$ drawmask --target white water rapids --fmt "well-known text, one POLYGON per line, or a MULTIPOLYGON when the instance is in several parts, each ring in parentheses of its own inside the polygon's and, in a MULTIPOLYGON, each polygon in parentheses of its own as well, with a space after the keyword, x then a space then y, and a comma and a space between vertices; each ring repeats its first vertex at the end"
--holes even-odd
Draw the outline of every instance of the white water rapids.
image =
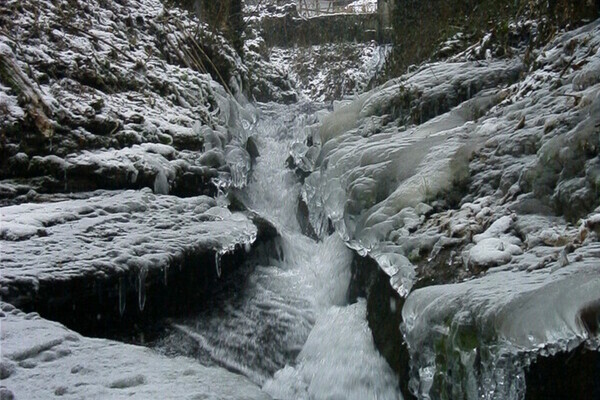
POLYGON ((254 128, 260 154, 254 167, 250 182, 243 195, 246 206, 273 221, 281 236, 277 242, 259 250, 255 260, 248 260, 249 266, 236 271, 225 291, 212 299, 206 311, 197 316, 173 323, 173 333, 159 343, 159 348, 168 353, 190 355, 209 365, 218 365, 247 376, 275 399, 401 399, 396 376, 375 347, 366 318, 366 301, 348 304, 346 295, 351 276, 352 253, 335 233, 319 243, 302 234, 296 215, 300 190, 300 179, 285 165, 291 146, 306 139, 306 127, 316 122, 315 107, 309 104, 283 105, 269 104, 261 106, 261 117, 254 128))

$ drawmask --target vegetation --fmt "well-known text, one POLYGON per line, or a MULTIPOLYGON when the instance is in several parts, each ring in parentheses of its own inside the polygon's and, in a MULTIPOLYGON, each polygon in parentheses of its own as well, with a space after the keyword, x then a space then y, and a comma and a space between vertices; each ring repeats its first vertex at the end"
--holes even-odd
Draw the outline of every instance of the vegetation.
POLYGON ((244 29, 242 0, 228 0, 224 1, 204 0, 173 0, 174 3, 197 12, 201 19, 209 25, 213 29, 222 32, 227 39, 232 43, 240 56, 243 56, 243 41, 242 36, 244 29))
POLYGON ((552 38, 559 29, 568 26, 575 26, 598 17, 600 9, 600 0, 480 0, 434 0, 430 1, 408 0, 396 0, 393 17, 394 39, 394 53, 388 66, 387 77, 398 76, 405 72, 410 65, 417 64, 430 59, 434 59, 440 44, 460 32, 472 44, 483 37, 486 32, 492 32, 493 40, 503 48, 510 48, 511 40, 524 38, 513 38, 509 34, 509 23, 521 20, 536 20, 539 24, 538 37, 525 39, 539 41, 534 44, 540 45, 552 38))

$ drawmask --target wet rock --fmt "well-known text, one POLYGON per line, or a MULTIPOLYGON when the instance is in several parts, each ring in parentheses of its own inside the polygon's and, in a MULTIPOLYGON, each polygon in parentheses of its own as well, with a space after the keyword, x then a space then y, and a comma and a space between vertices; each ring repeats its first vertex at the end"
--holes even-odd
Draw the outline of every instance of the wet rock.
POLYGON ((2 360, 0 363, 0 379, 4 380, 11 376, 15 371, 15 365, 11 362, 7 360, 2 360))
POLYGON ((260 156, 257 144, 256 143, 256 139, 252 138, 254 137, 249 137, 246 143, 246 149, 247 151, 253 159, 255 159, 260 156))
POLYGON ((402 321, 402 315, 401 311, 404 304, 404 299, 399 296, 389 283, 388 277, 380 271, 377 275, 375 281, 369 290, 369 294, 367 299, 368 311, 367 317, 369 322, 377 348, 397 374, 402 392, 405 399, 414 399, 408 387, 409 377, 409 354, 406 344, 402 338, 400 328, 402 321))
POLYGON ((0 387, 0 399, 3 400, 13 400, 15 399, 14 395, 12 391, 5 387, 0 387))
POLYGON ((16 176, 26 176, 28 172, 29 166, 29 156, 26 154, 21 152, 9 158, 8 161, 10 174, 16 176))

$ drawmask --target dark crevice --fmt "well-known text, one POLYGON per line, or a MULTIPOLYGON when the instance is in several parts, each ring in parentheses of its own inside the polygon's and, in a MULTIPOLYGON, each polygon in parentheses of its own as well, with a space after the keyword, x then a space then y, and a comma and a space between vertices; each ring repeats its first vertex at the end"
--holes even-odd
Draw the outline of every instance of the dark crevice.
POLYGON ((408 390, 409 374, 409 352, 400 330, 400 325, 402 321, 402 310, 405 300, 391 286, 389 276, 383 272, 371 257, 360 257, 356 252, 351 266, 352 272, 352 278, 348 293, 349 301, 354 302, 360 297, 367 298, 367 320, 373 336, 375 346, 396 374, 404 399, 408 400, 416 398, 408 390))
POLYGON ((548 357, 540 357, 526 370, 526 391, 525 400, 600 400, 600 352, 587 350, 581 346, 572 351, 561 353, 548 357))

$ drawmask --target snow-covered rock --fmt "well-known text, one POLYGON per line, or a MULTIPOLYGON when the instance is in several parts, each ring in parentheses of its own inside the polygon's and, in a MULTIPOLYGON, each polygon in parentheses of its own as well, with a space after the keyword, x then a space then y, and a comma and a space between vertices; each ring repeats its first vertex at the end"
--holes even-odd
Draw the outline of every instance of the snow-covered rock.
POLYGON ((381 70, 391 49, 390 45, 381 45, 373 41, 363 43, 326 43, 319 45, 291 47, 275 47, 270 49, 270 61, 286 72, 295 83, 301 93, 309 99, 318 102, 328 102, 338 100, 363 93, 374 78, 381 70))
MULTIPOLYGON (((187 257, 204 253, 213 258, 254 242, 258 233, 256 226, 242 213, 233 213, 217 204, 214 199, 204 196, 183 199, 172 196, 155 195, 148 188, 137 191, 91 193, 87 198, 69 200, 52 203, 29 203, 0 208, 2 223, 0 229, 1 248, 1 276, 2 296, 5 301, 29 303, 40 287, 51 288, 54 283, 87 278, 93 282, 107 281, 130 275, 146 276, 150 274, 166 275, 169 269, 181 265, 187 257)), ((196 265, 196 268, 216 268, 214 265, 196 265)))
POLYGON ((270 399, 258 387, 242 377, 217 367, 205 367, 193 360, 182 357, 170 358, 159 354, 149 349, 103 339, 92 339, 84 337, 60 324, 43 319, 35 313, 26 314, 7 303, 0 303, 0 321, 2 340, 1 365, 2 398, 29 399, 45 399, 57 396, 68 399, 98 399, 102 398, 121 399, 145 399, 158 397, 168 399, 216 398, 221 399, 270 399))
MULTIPOLYGON (((0 38, 0 58, 5 75, 18 77, 0 85, 0 128, 5 132, 0 177, 16 179, 39 192, 84 191, 98 189, 154 188, 155 179, 166 177, 170 188, 177 194, 207 194, 229 185, 244 186, 248 171, 230 171, 238 161, 225 157, 227 146, 239 148, 237 153, 244 152, 248 138, 247 130, 256 118, 254 109, 244 98, 242 92, 247 71, 240 58, 221 35, 209 33, 194 14, 153 0, 134 0, 123 3, 88 1, 71 4, 68 13, 51 0, 24 4, 11 0, 3 7, 1 16, 6 34, 0 38), (223 164, 206 167, 199 162, 197 154, 208 149, 221 153, 223 164), (154 152, 161 145, 171 146, 168 152, 154 152), (230 177, 241 172, 244 176, 230 177)), ((30 196, 12 199, 12 204, 30 200, 30 196)), ((23 195, 23 191, 8 194, 23 195)))

